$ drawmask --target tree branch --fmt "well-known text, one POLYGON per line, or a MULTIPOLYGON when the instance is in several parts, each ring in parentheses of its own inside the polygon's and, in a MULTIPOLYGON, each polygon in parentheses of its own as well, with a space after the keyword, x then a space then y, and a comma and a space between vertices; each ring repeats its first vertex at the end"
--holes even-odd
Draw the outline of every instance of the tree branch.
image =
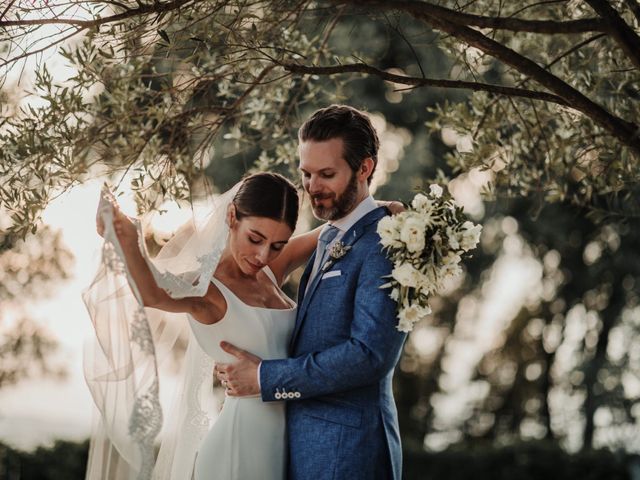
POLYGON ((141 4, 140 7, 118 14, 102 18, 97 18, 93 20, 53 19, 24 20, 14 21, 0 21, 0 28, 5 28, 9 26, 38 26, 52 24, 61 24, 75 26, 76 30, 69 35, 62 38, 40 49, 33 51, 27 51, 22 54, 4 61, 0 64, 0 68, 5 67, 21 59, 40 53, 73 37, 86 29, 96 28, 104 24, 111 23, 142 15, 154 13, 166 13, 180 8, 191 2, 195 3, 201 0, 174 0, 166 3, 141 4))
POLYGON ((552 92, 566 100, 571 107, 583 113, 640 155, 640 131, 638 125, 634 124, 612 114, 564 81, 528 58, 470 28, 453 24, 430 17, 423 17, 424 21, 436 28, 449 34, 513 67, 518 71, 530 77, 552 92))
POLYGON ((41 53, 51 48, 68 40, 76 35, 80 32, 84 30, 84 28, 78 27, 68 35, 64 36, 45 46, 36 50, 26 50, 21 54, 11 58, 1 63, 0 64, 0 68, 3 68, 22 59, 41 53))
MULTIPOLYGON (((565 100, 569 106, 581 112, 633 150, 640 157, 640 127, 612 114, 558 77, 528 58, 475 30, 464 25, 457 24, 439 16, 413 12, 406 10, 416 18, 424 22, 434 28, 450 35, 462 42, 474 47, 514 68, 519 72, 531 78, 552 92, 565 100)), ((378 1, 349 0, 351 4, 393 10, 397 10, 399 6, 418 3, 412 1, 384 2, 378 1)), ((335 3, 343 4, 346 0, 334 0, 335 3)), ((595 2, 600 0, 588 0, 595 2)))
POLYGON ((545 69, 549 69, 559 61, 577 51, 583 47, 594 41, 606 36, 604 33, 600 33, 588 38, 581 42, 573 46, 573 47, 559 55, 550 62, 545 65, 545 69))
POLYGON ((528 4, 511 13, 509 16, 513 17, 527 10, 536 8, 537 7, 552 5, 552 4, 565 3, 565 0, 543 0, 528 4))
POLYGON ((597 12, 610 27, 610 33, 636 67, 640 69, 640 38, 635 32, 624 20, 612 6, 605 0, 586 0, 592 9, 597 12))
POLYGON ((292 63, 281 63, 282 67, 291 73, 298 74, 332 75, 350 73, 365 73, 377 76, 390 82, 418 87, 427 87, 465 89, 476 91, 483 91, 503 95, 533 99, 554 103, 565 106, 570 106, 567 102, 559 96, 550 93, 518 88, 474 82, 424 78, 420 77, 413 77, 393 74, 364 63, 349 64, 334 66, 309 66, 292 63))
POLYGON ((626 5, 629 7, 636 18, 639 24, 640 24, 640 4, 635 0, 625 0, 626 5))
POLYGON ((6 7, 0 15, 0 20, 4 17, 15 2, 17 0, 11 0, 7 5, 6 7))
MULTIPOLYGON (((333 32, 337 25, 340 18, 342 17, 345 8, 344 6, 339 8, 333 18, 325 28, 323 36, 313 61, 315 62, 319 60, 321 53, 324 49, 329 41, 333 32)), ((280 110, 279 118, 286 120, 290 115, 292 110, 300 97, 304 92, 310 80, 308 76, 302 80, 295 93, 291 97, 291 99, 288 104, 283 106, 280 110)))
POLYGON ((594 18, 566 21, 542 20, 529 20, 510 17, 491 17, 465 13, 429 3, 413 0, 401 0, 390 2, 376 0, 372 2, 364 0, 342 0, 334 3, 347 4, 358 4, 364 7, 372 7, 405 11, 414 15, 436 16, 454 24, 519 32, 526 32, 546 34, 573 34, 597 31, 608 31, 610 27, 606 22, 599 18, 594 18))
POLYGON ((195 0, 175 0, 165 3, 141 4, 138 8, 130 9, 121 13, 102 18, 97 18, 93 20, 83 20, 68 18, 54 18, 14 20, 0 21, 0 28, 20 26, 61 25, 72 25, 84 29, 97 27, 104 24, 111 23, 146 14, 153 13, 165 13, 179 8, 195 0))

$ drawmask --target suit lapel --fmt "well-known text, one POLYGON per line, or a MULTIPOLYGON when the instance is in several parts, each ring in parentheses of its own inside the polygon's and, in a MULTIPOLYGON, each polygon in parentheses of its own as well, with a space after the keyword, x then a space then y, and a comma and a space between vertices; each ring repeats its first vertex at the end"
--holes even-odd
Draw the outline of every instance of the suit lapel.
POLYGON ((298 292, 298 305, 302 305, 304 300, 308 282, 313 268, 314 260, 315 262, 316 250, 314 252, 308 261, 302 276, 301 277, 298 292))
POLYGON ((314 252, 308 261, 302 276, 301 277, 299 286, 298 291, 298 307, 296 316, 296 320, 293 333, 290 341, 289 348, 291 352, 294 344, 293 340, 297 335, 302 318, 301 309, 305 299, 305 293, 309 279, 313 266, 315 260, 315 256, 316 252, 314 252))
MULTIPOLYGON (((307 285, 315 258, 315 252, 307 264, 305 271, 301 279, 298 295, 299 305, 295 326, 291 341, 291 348, 295 343, 296 339, 302 324, 306 316, 306 312, 323 275, 322 266, 319 267, 319 270, 307 290, 307 285)), ((353 250, 355 244, 364 233, 367 226, 388 214, 388 210, 382 207, 380 207, 368 213, 355 223, 344 235, 341 240, 345 246, 351 246, 353 250)), ((344 260, 349 258, 350 251, 345 254, 344 260)), ((338 259, 332 266, 340 263, 343 259, 338 259)))

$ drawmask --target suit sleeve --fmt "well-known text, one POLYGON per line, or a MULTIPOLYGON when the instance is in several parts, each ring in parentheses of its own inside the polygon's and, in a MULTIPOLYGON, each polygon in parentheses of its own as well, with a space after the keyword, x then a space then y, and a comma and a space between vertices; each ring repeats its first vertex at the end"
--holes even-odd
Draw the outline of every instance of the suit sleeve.
POLYGON ((301 399, 335 393, 377 382, 394 369, 400 354, 406 335, 396 330, 396 303, 388 297, 389 289, 379 289, 385 281, 382 277, 391 273, 392 265, 376 242, 369 245, 372 253, 367 256, 365 265, 361 269, 357 283, 350 338, 325 350, 311 353, 295 358, 263 361, 260 370, 261 395, 264 401, 271 401, 281 399, 275 394, 283 391, 289 392, 289 399, 301 399))

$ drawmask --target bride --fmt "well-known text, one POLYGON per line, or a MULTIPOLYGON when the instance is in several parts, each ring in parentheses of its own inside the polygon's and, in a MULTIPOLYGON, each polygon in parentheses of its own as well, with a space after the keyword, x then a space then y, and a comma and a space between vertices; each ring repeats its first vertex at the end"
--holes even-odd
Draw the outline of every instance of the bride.
POLYGON ((315 249, 320 228, 291 238, 298 216, 299 198, 294 184, 276 173, 259 173, 246 177, 241 183, 219 198, 212 214, 199 231, 195 226, 178 232, 152 261, 147 253, 139 223, 123 215, 112 198, 102 202, 97 215, 97 232, 105 238, 103 265, 84 297, 96 330, 97 346, 85 359, 85 376, 101 415, 92 436, 86 479, 119 479, 138 478, 215 480, 238 479, 284 479, 286 463, 284 403, 264 403, 259 396, 247 398, 227 396, 219 414, 211 397, 212 364, 233 359, 218 347, 222 338, 264 358, 285 358, 295 321, 295 303, 279 288, 289 273, 304 263, 315 249), (190 337, 182 380, 158 456, 154 461, 154 440, 163 422, 158 401, 157 364, 167 356, 177 337, 176 316, 188 317, 190 337))

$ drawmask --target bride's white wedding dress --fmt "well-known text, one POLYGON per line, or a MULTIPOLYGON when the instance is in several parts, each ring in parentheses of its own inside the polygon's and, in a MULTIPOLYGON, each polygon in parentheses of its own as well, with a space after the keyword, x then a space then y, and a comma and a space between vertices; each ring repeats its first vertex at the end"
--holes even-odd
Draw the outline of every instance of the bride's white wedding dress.
MULTIPOLYGON (((296 304, 281 293, 291 308, 273 309, 247 305, 217 279, 211 280, 228 240, 229 230, 226 220, 228 208, 240 187, 241 183, 209 201, 210 214, 204 218, 193 217, 151 258, 147 251, 141 222, 136 221, 140 250, 157 284, 173 298, 203 297, 213 281, 227 301, 227 312, 215 325, 202 325, 183 313, 170 313, 144 307, 141 295, 128 269, 125 256, 113 226, 113 197, 107 189, 103 190, 98 215, 105 227, 102 262, 94 280, 83 294, 95 331, 95 337, 85 350, 84 372, 96 409, 86 474, 86 480, 285 480, 286 440, 284 402, 263 403, 260 397, 244 398, 227 397, 220 412, 212 396, 213 362, 228 362, 236 360, 219 348, 222 339, 267 360, 286 357, 295 321, 296 304), (175 347, 185 326, 185 318, 189 318, 190 333, 183 359, 183 374, 176 387, 176 400, 172 409, 163 413, 159 398, 160 383, 157 366, 176 353, 175 347), (159 452, 156 456, 157 439, 164 425, 159 452)), ((276 284, 272 271, 265 268, 266 275, 276 284)))
MULTIPOLYGON (((251 397, 226 397, 220 414, 198 449, 194 471, 194 480, 281 480, 285 479, 286 455, 285 402, 263 402, 258 395, 251 397)), ((214 284, 219 288, 227 303, 226 315, 214 325, 201 324, 189 316, 189 321, 195 337, 202 350, 216 362, 232 362, 236 359, 223 351, 218 344, 223 340, 229 342, 264 359, 286 358, 289 343, 295 321, 295 303, 287 297, 287 301, 292 307, 285 309, 273 309, 247 305, 219 280, 213 278, 214 284)), ((272 272, 266 267, 265 272, 275 284, 272 272)))

